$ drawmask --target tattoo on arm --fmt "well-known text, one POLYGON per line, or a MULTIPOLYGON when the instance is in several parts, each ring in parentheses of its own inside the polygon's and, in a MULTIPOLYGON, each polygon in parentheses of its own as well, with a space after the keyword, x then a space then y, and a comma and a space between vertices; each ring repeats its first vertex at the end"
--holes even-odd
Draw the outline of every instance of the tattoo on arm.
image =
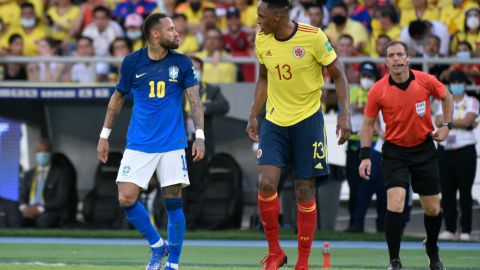
POLYGON ((108 128, 112 128, 114 124, 114 123, 118 116, 123 106, 124 102, 124 97, 121 93, 115 92, 112 96, 108 105, 108 107, 104 123, 104 127, 108 128))
POLYGON ((189 99, 191 111, 191 115, 194 123, 195 129, 204 129, 204 115, 203 106, 199 96, 199 85, 195 85, 186 89, 188 99, 189 99))

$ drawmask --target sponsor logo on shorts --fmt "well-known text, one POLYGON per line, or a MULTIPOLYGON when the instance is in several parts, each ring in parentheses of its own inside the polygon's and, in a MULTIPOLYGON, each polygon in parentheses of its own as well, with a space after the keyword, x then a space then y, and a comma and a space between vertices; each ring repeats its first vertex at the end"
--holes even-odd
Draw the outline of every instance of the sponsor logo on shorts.
POLYGON ((122 176, 128 176, 131 169, 131 167, 127 165, 128 166, 124 166, 122 169, 122 176))
POLYGON ((425 115, 426 107, 426 101, 421 101, 423 102, 416 103, 416 111, 419 116, 422 117, 425 115))
POLYGON ((257 152, 257 158, 260 158, 262 155, 262 149, 258 149, 257 152))

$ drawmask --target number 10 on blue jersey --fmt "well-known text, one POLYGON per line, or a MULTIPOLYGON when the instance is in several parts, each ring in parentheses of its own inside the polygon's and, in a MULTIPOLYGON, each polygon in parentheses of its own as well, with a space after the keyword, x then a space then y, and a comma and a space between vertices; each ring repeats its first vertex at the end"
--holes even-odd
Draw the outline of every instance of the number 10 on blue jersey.
POLYGON ((149 94, 149 98, 161 98, 165 97, 165 82, 163 81, 158 81, 156 84, 156 95, 155 92, 155 81, 149 81, 150 90, 149 94))

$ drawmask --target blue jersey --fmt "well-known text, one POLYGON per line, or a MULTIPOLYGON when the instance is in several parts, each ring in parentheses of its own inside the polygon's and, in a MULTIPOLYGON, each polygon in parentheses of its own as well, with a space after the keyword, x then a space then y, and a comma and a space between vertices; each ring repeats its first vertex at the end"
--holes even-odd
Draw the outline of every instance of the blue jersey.
POLYGON ((182 97, 184 89, 198 84, 194 74, 194 69, 190 59, 186 56, 170 50, 162 60, 152 60, 148 57, 147 48, 143 48, 125 57, 123 61, 116 89, 124 95, 132 93, 134 101, 133 109, 127 135, 127 144, 126 148, 139 151, 153 153, 164 152, 181 149, 187 147, 187 141, 182 109, 182 97))

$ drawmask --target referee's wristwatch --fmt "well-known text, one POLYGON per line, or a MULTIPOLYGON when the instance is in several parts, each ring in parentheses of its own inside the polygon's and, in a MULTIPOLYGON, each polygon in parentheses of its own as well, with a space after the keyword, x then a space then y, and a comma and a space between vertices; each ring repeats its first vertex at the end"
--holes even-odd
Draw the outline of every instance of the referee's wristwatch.
POLYGON ((448 128, 449 130, 453 129, 453 123, 451 122, 445 122, 441 124, 443 128, 443 126, 449 127, 448 128))

